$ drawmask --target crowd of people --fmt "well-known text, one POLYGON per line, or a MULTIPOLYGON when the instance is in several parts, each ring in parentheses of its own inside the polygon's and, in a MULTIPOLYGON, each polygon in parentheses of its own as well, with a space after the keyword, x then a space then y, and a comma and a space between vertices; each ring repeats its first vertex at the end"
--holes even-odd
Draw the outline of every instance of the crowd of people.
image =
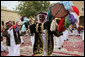
MULTIPOLYGON (((68 37, 69 35, 73 35, 75 34, 76 36, 80 36, 81 30, 85 30, 83 29, 77 28, 75 22, 76 19, 72 19, 75 21, 70 23, 72 23, 72 26, 71 24, 69 25, 70 20, 68 23, 68 21, 66 23, 66 20, 68 20, 71 18, 68 19, 68 16, 71 16, 69 15, 72 13, 72 14, 75 12, 71 12, 70 13, 66 18, 65 16, 65 18, 53 18, 52 20, 49 18, 52 18, 47 16, 49 15, 45 12, 40 12, 37 17, 38 17, 36 22, 32 20, 32 21, 27 18, 28 17, 23 16, 17 21, 15 25, 12 24, 12 20, 11 22, 10 20, 6 22, 5 26, 1 26, 1 51, 6 51, 6 49, 4 45, 3 44, 3 37, 6 37, 6 44, 8 47, 9 56, 20 56, 20 45, 23 44, 24 44, 24 43, 23 39, 25 35, 29 35, 31 36, 31 40, 33 49, 33 52, 34 56, 48 56, 52 55, 52 54, 54 47, 54 41, 58 42, 57 43, 56 48, 61 49, 63 48, 63 43, 64 41, 68 41, 69 40, 68 37), (49 20, 47 19, 48 17, 49 19, 49 20), (56 40, 53 39, 56 38, 56 40)), ((84 33, 83 31, 82 40, 84 40, 84 33)), ((67 7, 66 9, 68 10, 67 7)))
MULTIPOLYGON (((33 22, 31 23, 27 17, 22 17, 19 21, 18 20, 14 26, 12 23, 12 21, 10 21, 6 22, 6 25, 5 26, 1 26, 1 51, 4 51, 5 53, 6 49, 6 48, 3 44, 3 37, 6 37, 6 44, 8 47, 9 52, 9 56, 20 56, 20 45, 23 44, 24 44, 24 43, 23 39, 25 35, 30 35, 31 37, 31 41, 33 49, 33 52, 35 56, 43 55, 44 56, 51 55, 53 51, 54 41, 58 42, 57 43, 56 48, 60 49, 63 48, 63 43, 64 41, 68 41, 68 37, 69 35, 73 35, 76 34, 74 35, 79 36, 80 34, 78 28, 74 25, 75 26, 71 26, 68 28, 63 32, 59 32, 56 30, 55 32, 54 22, 53 24, 51 23, 56 21, 52 21, 48 22, 50 21, 46 21, 45 22, 46 18, 44 13, 39 13, 38 18, 39 18, 37 23, 36 21, 35 23, 33 22), (55 40, 53 40, 53 37, 57 39, 55 40)), ((82 40, 84 40, 84 33, 83 31, 82 40)), ((55 18, 54 20, 59 20, 55 18)), ((80 30, 81 31, 84 29, 80 30)))

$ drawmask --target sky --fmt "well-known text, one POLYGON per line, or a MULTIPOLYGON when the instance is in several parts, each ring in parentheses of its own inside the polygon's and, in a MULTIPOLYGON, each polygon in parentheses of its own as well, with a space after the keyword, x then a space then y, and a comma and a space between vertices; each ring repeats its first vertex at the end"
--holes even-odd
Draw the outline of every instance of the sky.
MULTIPOLYGON (((15 10, 17 5, 19 4, 18 1, 1 1, 1 6, 6 6, 7 8, 7 9, 11 10, 15 10)), ((56 3, 56 1, 50 1, 50 3, 56 3)))
POLYGON ((13 10, 14 10, 19 3, 17 2, 19 1, 1 1, 1 6, 6 6, 8 8, 6 9, 13 10))

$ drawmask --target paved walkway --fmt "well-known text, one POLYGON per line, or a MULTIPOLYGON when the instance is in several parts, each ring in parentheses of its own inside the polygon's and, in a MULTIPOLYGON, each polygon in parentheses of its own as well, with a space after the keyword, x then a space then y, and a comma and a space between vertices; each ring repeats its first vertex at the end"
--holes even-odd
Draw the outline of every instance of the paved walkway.
MULTIPOLYGON (((56 48, 56 45, 57 43, 54 41, 55 43, 54 43, 55 45, 54 45, 54 50, 52 54, 52 56, 84 56, 84 41, 83 42, 81 38, 82 38, 82 36, 70 36, 68 37, 68 41, 64 41, 64 43, 63 43, 63 48, 60 50, 56 48)), ((31 41, 30 41, 30 36, 26 36, 24 37, 24 41, 25 43, 21 45, 21 48, 20 49, 22 50, 20 52, 21 52, 21 56, 33 56, 33 53, 32 50, 33 50, 33 48, 31 44, 31 41)), ((1 53, 1 56, 8 56, 8 51, 4 52, 1 53)), ((6 41, 6 39, 4 39, 4 45, 5 45, 5 41, 6 41)), ((54 39, 55 40, 55 39, 54 39)))

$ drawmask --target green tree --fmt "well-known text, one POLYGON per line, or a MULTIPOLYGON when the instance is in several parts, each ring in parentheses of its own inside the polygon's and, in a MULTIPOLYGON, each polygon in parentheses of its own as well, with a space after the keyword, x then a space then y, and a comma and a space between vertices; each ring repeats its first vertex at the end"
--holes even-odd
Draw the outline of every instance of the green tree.
POLYGON ((48 10, 50 6, 50 2, 48 1, 21 1, 18 3, 20 3, 17 7, 16 9, 21 16, 25 16, 28 17, 28 18, 32 16, 33 17, 35 17, 39 12, 48 11, 48 10))

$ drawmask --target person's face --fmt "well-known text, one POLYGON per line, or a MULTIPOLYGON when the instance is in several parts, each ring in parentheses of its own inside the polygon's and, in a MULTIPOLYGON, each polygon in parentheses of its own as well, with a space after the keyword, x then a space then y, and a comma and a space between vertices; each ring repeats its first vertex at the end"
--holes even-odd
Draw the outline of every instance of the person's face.
POLYGON ((44 22, 44 19, 40 19, 40 22, 44 22))
POLYGON ((44 22, 45 18, 44 15, 42 15, 39 17, 40 21, 40 22, 44 22))

